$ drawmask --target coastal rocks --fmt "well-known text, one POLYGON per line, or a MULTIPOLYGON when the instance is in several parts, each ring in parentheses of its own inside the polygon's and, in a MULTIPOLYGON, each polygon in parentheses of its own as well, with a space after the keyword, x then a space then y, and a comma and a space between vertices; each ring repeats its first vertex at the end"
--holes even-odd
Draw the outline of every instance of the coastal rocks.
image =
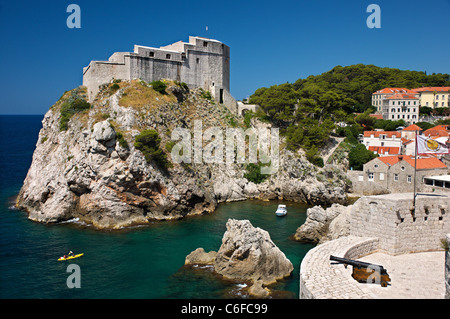
POLYGON ((226 225, 227 229, 222 240, 222 244, 216 256, 214 263, 214 267, 216 271, 228 279, 241 280, 250 280, 254 282, 261 280, 264 285, 273 284, 278 280, 290 275, 293 269, 293 265, 272 241, 268 232, 261 229, 253 227, 249 220, 237 220, 229 219, 226 225))
POLYGON ((314 243, 320 243, 330 239, 334 239, 341 236, 345 236, 349 234, 349 226, 348 217, 351 211, 351 206, 345 206, 338 204, 333 204, 332 206, 325 209, 320 206, 315 206, 307 210, 307 218, 304 224, 299 227, 294 235, 294 239, 298 241, 314 243))
POLYGON ((213 264, 215 260, 217 253, 217 252, 212 251, 208 253, 207 254, 203 248, 198 248, 192 252, 187 256, 186 257, 185 261, 185 265, 194 264, 213 264))
POLYGON ((256 286, 250 289, 250 293, 262 297, 267 296, 268 290, 263 287, 274 283, 281 279, 290 276, 293 270, 293 265, 286 257, 284 253, 273 243, 268 232, 261 229, 253 227, 250 221, 229 219, 226 225, 227 229, 222 239, 222 245, 217 253, 211 252, 206 254, 202 248, 197 249, 186 257, 186 264, 199 263, 208 263, 213 265, 215 272, 227 279, 239 281, 250 281, 256 286))
MULTIPOLYGON (((141 83, 121 81, 118 92, 110 94, 106 84, 89 109, 73 115, 62 131, 60 124, 63 117, 61 111, 62 105, 84 90, 79 88, 67 92, 50 109, 45 116, 33 156, 33 160, 17 199, 16 206, 27 211, 31 220, 46 223, 54 223, 76 218, 98 228, 118 228, 138 223, 147 223, 151 220, 165 220, 182 218, 186 216, 213 212, 218 203, 251 199, 271 200, 282 199, 316 205, 328 205, 346 202, 346 180, 337 172, 330 173, 328 167, 318 168, 308 162, 301 151, 295 153, 281 147, 279 157, 279 169, 259 184, 244 177, 246 173, 246 165, 238 163, 227 164, 205 163, 174 163, 168 148, 174 145, 170 134, 177 128, 193 129, 195 119, 202 119, 205 129, 211 126, 227 130, 231 116, 238 122, 243 120, 232 114, 222 105, 214 105, 197 91, 177 91, 177 97, 168 94, 166 102, 150 98, 143 103, 144 96, 139 95, 141 83), (143 153, 134 147, 135 139, 144 129, 155 128, 160 138, 160 149, 166 154, 171 166, 168 170, 163 169, 153 162, 147 162, 143 153), (136 93, 141 99, 129 100, 121 106, 121 96, 130 96, 136 93), (178 103, 181 94, 185 94, 182 104, 178 103), (141 103, 137 107, 132 103, 141 103)), ((255 118, 252 123, 259 124, 255 118)))

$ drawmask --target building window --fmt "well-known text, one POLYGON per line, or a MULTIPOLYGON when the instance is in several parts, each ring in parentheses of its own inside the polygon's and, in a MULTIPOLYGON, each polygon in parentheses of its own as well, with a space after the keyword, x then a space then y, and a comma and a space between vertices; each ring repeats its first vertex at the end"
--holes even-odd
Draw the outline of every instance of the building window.
POLYGON ((439 100, 439 95, 436 95, 436 100, 439 100))
POLYGON ((373 181, 374 179, 374 173, 368 173, 368 179, 369 181, 373 181))
POLYGON ((394 181, 398 181, 399 177, 398 174, 394 174, 394 181))
POLYGON ((413 176, 409 175, 407 177, 407 182, 410 183, 412 182, 412 177, 413 176))
POLYGON ((199 58, 196 58, 196 63, 199 64, 199 58))
POLYGON ((384 180, 384 173, 380 173, 379 175, 379 179, 382 180, 384 180))
POLYGON ((171 57, 171 55, 170 54, 166 54, 166 59, 170 59, 171 57))
POLYGON ((395 108, 392 108, 391 111, 393 114, 395 112, 395 108))
POLYGON ((154 52, 150 51, 152 52, 149 52, 149 56, 152 57, 154 57, 154 52))
POLYGON ((429 106, 429 102, 426 102, 426 106, 429 106))
POLYGON ((208 43, 207 42, 203 42, 203 46, 206 47, 207 47, 208 43))
POLYGON ((392 115, 392 119, 395 119, 395 115, 392 115))
POLYGON ((376 165, 375 163, 374 168, 378 168, 379 167, 377 163, 376 165))

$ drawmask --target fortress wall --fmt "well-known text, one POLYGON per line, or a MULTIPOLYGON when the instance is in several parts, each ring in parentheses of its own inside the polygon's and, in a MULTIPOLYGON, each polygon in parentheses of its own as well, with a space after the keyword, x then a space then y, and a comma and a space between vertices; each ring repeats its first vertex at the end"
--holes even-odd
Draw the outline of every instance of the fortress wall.
POLYGON ((330 255, 352 259, 357 259, 378 250, 379 242, 377 238, 367 238, 347 236, 323 243, 308 251, 302 261, 300 269, 300 299, 340 299, 344 298, 349 299, 372 299, 377 298, 366 285, 362 285, 348 275, 342 265, 333 265, 330 261, 330 255))
POLYGON ((128 64, 129 56, 124 56, 124 62, 96 61, 92 61, 89 66, 84 69, 83 76, 83 85, 87 87, 89 100, 91 103, 99 90, 99 86, 103 84, 108 83, 113 79, 128 79, 130 76, 130 72, 128 64))
POLYGON ((134 56, 130 58, 130 79, 141 79, 145 81, 150 82, 161 79, 171 79, 180 81, 180 74, 178 66, 180 62, 168 60, 161 60, 157 59, 143 58, 139 56, 134 56))
POLYGON ((367 237, 378 237, 380 240, 380 248, 390 254, 396 255, 406 253, 437 250, 441 249, 441 239, 445 238, 446 234, 450 232, 450 202, 448 196, 430 196, 420 195, 416 197, 416 209, 414 214, 412 210, 413 200, 413 193, 404 193, 400 194, 393 194, 362 197, 353 205, 350 220, 350 234, 354 236, 367 237))
POLYGON ((89 99, 91 102, 102 84, 109 83, 113 78, 125 80, 140 79, 150 82, 155 80, 166 79, 183 82, 193 89, 200 87, 211 92, 211 94, 218 103, 222 103, 235 113, 237 112, 237 105, 230 93, 230 48, 217 40, 195 37, 190 36, 189 43, 180 41, 160 48, 156 48, 134 45, 134 53, 126 52, 116 52, 106 61, 92 61, 89 66, 83 69, 83 85, 87 87, 89 99))
POLYGON ((445 258, 445 286, 446 288, 445 293, 445 297, 446 299, 450 299, 450 249, 448 248, 450 245, 450 234, 449 232, 446 236, 447 248, 445 258))

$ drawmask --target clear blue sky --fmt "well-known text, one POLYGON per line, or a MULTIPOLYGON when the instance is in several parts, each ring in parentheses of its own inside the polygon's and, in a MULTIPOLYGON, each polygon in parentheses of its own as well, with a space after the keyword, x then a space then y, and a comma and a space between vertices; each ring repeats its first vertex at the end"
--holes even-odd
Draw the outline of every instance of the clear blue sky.
POLYGON ((258 88, 288 82, 325 72, 337 65, 345 66, 360 63, 433 73, 450 73, 450 18, 450 0, 410 1, 351 0, 347 1, 300 0, 256 1, 247 0, 229 1, 146 0, 108 1, 61 0, 49 1, 0 1, 0 114, 43 114, 66 91, 82 84, 82 68, 92 60, 105 60, 115 51, 132 51, 134 44, 153 46, 166 45, 180 40, 187 41, 189 35, 205 36, 222 41, 231 48, 231 93, 237 100, 249 96, 258 88), (81 6, 81 29, 70 29, 66 27, 67 7, 71 2, 81 6), (381 7, 381 29, 370 29, 366 26, 367 6, 373 2, 381 7))

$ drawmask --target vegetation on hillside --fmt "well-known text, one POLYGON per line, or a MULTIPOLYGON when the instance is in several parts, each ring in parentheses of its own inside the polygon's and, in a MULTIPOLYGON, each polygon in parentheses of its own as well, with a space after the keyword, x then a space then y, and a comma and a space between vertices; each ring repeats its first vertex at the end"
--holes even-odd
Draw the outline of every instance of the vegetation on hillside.
POLYGON ((134 145, 136 149, 140 150, 144 154, 145 158, 148 163, 153 162, 159 167, 163 169, 167 169, 172 166, 171 162, 167 158, 167 156, 164 152, 160 147, 161 139, 157 131, 150 129, 141 132, 140 134, 136 136, 134 145))
MULTIPOLYGON (((60 131, 66 131, 68 128, 68 124, 72 116, 77 113, 90 109, 91 105, 85 100, 85 92, 83 88, 78 88, 71 91, 69 97, 62 102, 60 110, 61 114, 60 121, 60 131)), ((64 100, 64 94, 62 98, 64 100)))
POLYGON ((317 76, 310 76, 305 79, 299 79, 294 83, 287 83, 257 89, 249 99, 249 103, 261 105, 261 110, 254 115, 265 121, 269 121, 275 126, 280 128, 280 132, 286 137, 287 148, 294 150, 301 148, 305 149, 309 160, 318 164, 318 149, 324 146, 332 132, 336 129, 336 123, 345 123, 356 128, 361 131, 376 128, 394 129, 398 123, 380 122, 368 115, 372 111, 371 102, 372 93, 385 87, 402 87, 411 88, 425 86, 450 86, 450 76, 446 74, 437 74, 427 75, 423 72, 413 71, 406 71, 390 68, 383 68, 372 65, 359 64, 345 67, 337 66, 329 71, 317 76), (356 117, 354 113, 362 113, 356 117))

